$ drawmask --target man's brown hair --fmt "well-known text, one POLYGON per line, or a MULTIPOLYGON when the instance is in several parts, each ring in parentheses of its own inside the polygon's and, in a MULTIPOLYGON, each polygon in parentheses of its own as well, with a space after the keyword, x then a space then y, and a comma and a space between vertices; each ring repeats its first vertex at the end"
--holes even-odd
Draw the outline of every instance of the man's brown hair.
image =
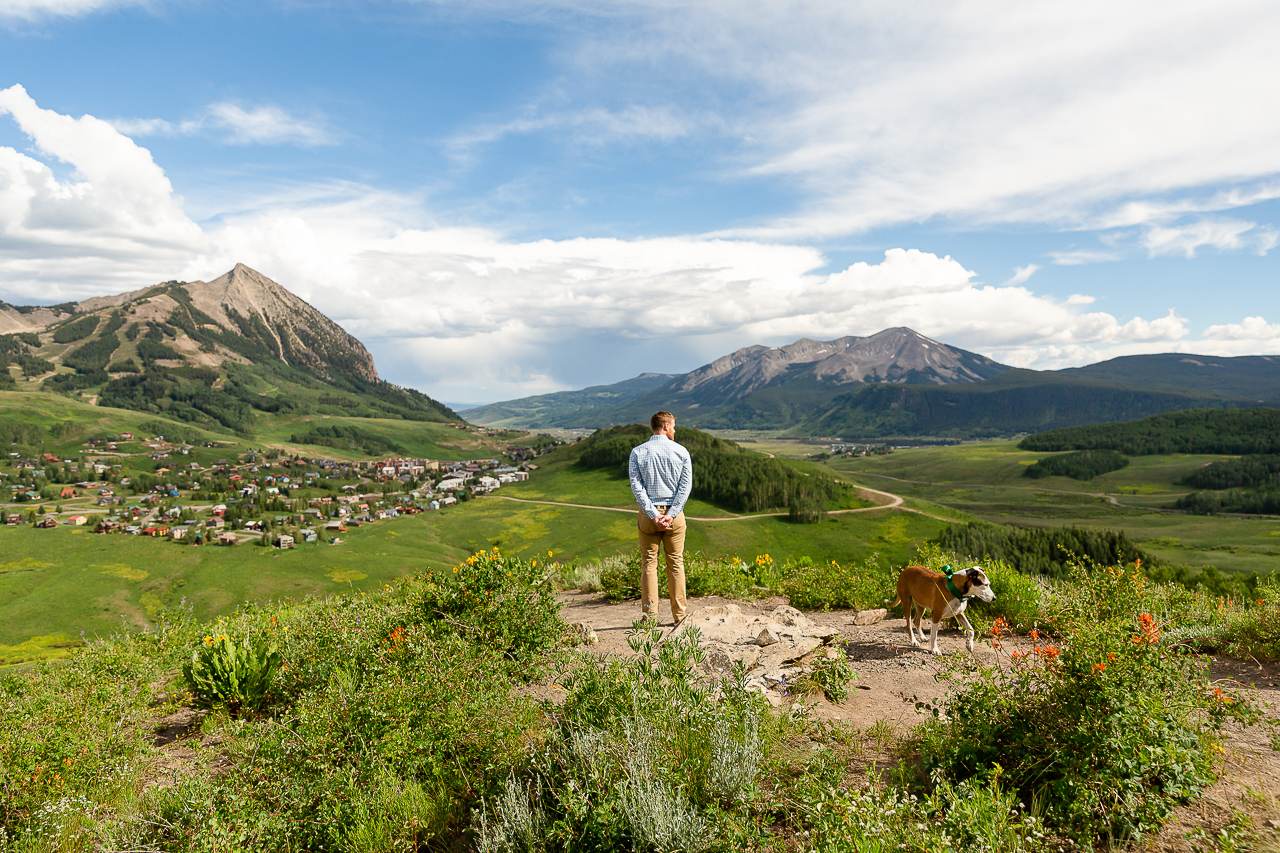
POLYGON ((674 424, 677 418, 671 413, 664 411, 659 411, 652 416, 650 422, 652 432, 656 433, 664 426, 668 424, 674 424))

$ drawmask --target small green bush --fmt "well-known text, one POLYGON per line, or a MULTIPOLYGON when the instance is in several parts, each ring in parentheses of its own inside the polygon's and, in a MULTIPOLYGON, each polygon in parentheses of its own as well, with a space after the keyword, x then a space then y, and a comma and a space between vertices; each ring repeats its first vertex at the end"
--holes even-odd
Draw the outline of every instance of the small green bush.
POLYGON ((894 597, 898 572, 890 566, 880 564, 878 555, 872 555, 860 565, 853 564, 843 565, 833 561, 827 564, 798 566, 782 586, 792 605, 803 610, 864 609, 883 606, 884 600, 894 597))
POLYGON ((843 650, 837 650, 834 656, 821 659, 815 666, 811 677, 821 689, 828 702, 838 703, 848 697, 848 685, 857 678, 857 674, 849 664, 847 656, 843 650))
POLYGON ((551 582, 552 567, 533 559, 523 559, 503 555, 496 548, 474 554, 447 573, 425 582, 420 605, 424 616, 440 636, 454 634, 481 648, 496 651, 511 660, 526 677, 534 677, 535 671, 523 669, 538 660, 543 653, 561 645, 565 636, 564 624, 559 615, 560 606, 551 582))
POLYGON ((225 632, 217 635, 206 635, 183 668, 183 674, 189 689, 198 702, 207 707, 224 707, 233 713, 258 710, 266 703, 270 695, 272 679, 283 661, 275 645, 248 636, 241 642, 231 639, 225 632))

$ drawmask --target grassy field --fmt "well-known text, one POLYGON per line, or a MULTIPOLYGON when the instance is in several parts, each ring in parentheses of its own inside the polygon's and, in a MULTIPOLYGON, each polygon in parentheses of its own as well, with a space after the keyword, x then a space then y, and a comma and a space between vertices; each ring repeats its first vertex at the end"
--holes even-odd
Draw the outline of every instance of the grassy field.
MULTIPOLYGON (((162 605, 174 606, 184 599, 202 619, 228 612, 244 602, 323 595, 346 589, 370 589, 403 575, 449 567, 471 552, 496 546, 517 556, 541 556, 551 551, 559 562, 596 559, 635 548, 635 518, 626 481, 609 480, 593 472, 551 471, 546 477, 502 489, 502 496, 627 508, 625 512, 509 501, 497 496, 475 499, 443 511, 393 520, 348 531, 339 545, 301 544, 296 550, 280 551, 245 544, 231 548, 185 546, 140 537, 95 535, 80 527, 38 530, 27 525, 0 528, 0 664, 57 654, 64 644, 78 641, 82 630, 88 637, 146 625, 162 605)), ((877 554, 890 562, 906 562, 920 543, 937 534, 942 522, 919 515, 888 510, 833 516, 815 525, 797 525, 777 516, 734 521, 729 514, 695 502, 689 509, 690 516, 725 519, 691 522, 686 548, 712 556, 737 555, 748 559, 767 553, 780 562, 801 557, 846 563, 877 554)))
POLYGON ((1040 527, 1073 526, 1122 530, 1154 556, 1174 564, 1232 572, 1268 574, 1276 569, 1280 555, 1280 519, 1233 516, 1197 516, 1170 510, 1173 500, 1191 490, 1176 482, 1191 471, 1223 457, 1194 455, 1132 457, 1129 467, 1082 482, 1060 476, 1034 480, 1022 477, 1022 470, 1047 454, 1019 450, 1014 442, 993 442, 950 447, 901 450, 882 456, 832 460, 831 467, 867 485, 950 507, 975 518, 1000 523, 1040 527))

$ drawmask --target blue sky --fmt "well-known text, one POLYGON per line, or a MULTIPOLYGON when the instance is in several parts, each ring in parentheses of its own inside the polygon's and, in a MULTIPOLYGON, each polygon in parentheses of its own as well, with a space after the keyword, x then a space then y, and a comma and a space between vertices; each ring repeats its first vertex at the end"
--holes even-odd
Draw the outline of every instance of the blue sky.
POLYGON ((483 402, 623 380, 644 371, 685 372, 742 346, 866 334, 899 324, 1014 365, 1055 369, 1132 353, 1177 351, 1229 355, 1280 353, 1276 254, 1280 232, 1280 76, 1280 8, 1264 2, 861 3, 634 0, 352 2, 145 0, 8 0, 0 6, 0 300, 43 304, 129 290, 172 278, 209 280, 242 261, 307 299, 370 346, 383 376, 450 402, 483 402))

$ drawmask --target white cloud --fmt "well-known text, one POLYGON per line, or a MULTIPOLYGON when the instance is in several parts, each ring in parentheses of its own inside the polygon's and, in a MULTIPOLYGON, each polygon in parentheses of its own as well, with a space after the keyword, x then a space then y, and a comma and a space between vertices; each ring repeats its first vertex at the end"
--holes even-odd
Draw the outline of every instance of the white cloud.
POLYGON ((689 135, 698 124, 707 122, 705 117, 696 120, 669 106, 653 106, 633 104, 620 109, 591 108, 579 110, 548 110, 536 105, 525 109, 526 115, 509 121, 477 127, 456 136, 447 142, 447 148, 455 158, 462 160, 473 158, 478 148, 512 136, 552 131, 576 144, 598 146, 608 143, 622 143, 652 141, 668 142, 689 135))
POLYGON ((185 215, 168 179, 147 152, 102 120, 87 115, 77 119, 38 107, 21 85, 0 90, 0 117, 9 116, 32 141, 36 153, 74 167, 69 179, 59 180, 48 164, 8 147, 0 147, 0 274, 11 293, 46 302, 90 287, 128 289, 168 277, 165 273, 208 246, 203 232, 185 215))
POLYGON ((1112 249, 1102 250, 1093 250, 1084 249, 1080 250, 1059 251, 1047 253, 1055 265, 1071 266, 1114 261, 1119 260, 1123 257, 1122 253, 1112 249))
POLYGON ((184 120, 176 123, 156 118, 118 118, 110 120, 110 124, 123 134, 134 136, 178 136, 193 135, 210 131, 221 131, 224 140, 232 144, 258 144, 267 145, 290 144, 307 147, 333 144, 332 136, 321 123, 298 118, 275 106, 262 106, 247 108, 228 102, 218 102, 209 105, 197 118, 184 120))
POLYGON ((278 144, 289 143, 307 146, 330 144, 329 134, 316 124, 295 118, 276 107, 259 107, 248 109, 226 102, 211 104, 208 110, 209 122, 230 132, 232 141, 241 144, 278 144))
POLYGON ((1256 223, 1227 219, 1217 220, 1203 220, 1190 224, 1167 227, 1153 226, 1146 229, 1141 239, 1150 256, 1177 255, 1192 259, 1200 248, 1209 247, 1221 250, 1238 250, 1251 247, 1256 253, 1265 255, 1277 243, 1277 232, 1271 228, 1259 228, 1256 223))
MULTIPOLYGON (((621 379, 645 370, 682 372, 747 344, 870 333, 892 326, 908 326, 937 339, 1022 365, 1059 366, 1134 351, 1160 351, 1187 346, 1187 321, 1171 311, 1151 321, 1082 310, 1093 298, 1081 293, 1063 301, 1037 294, 1021 283, 985 286, 957 259, 906 248, 890 249, 878 263, 858 262, 835 274, 821 273, 827 260, 813 247, 696 235, 632 240, 600 238, 513 241, 491 230, 424 224, 420 201, 348 184, 306 189, 260 201, 246 214, 227 214, 203 230, 186 216, 168 180, 150 154, 103 121, 87 116, 75 119, 39 108, 20 86, 0 91, 0 108, 31 138, 35 154, 71 165, 73 177, 58 181, 46 161, 0 147, 0 279, 9 287, 5 294, 43 302, 130 290, 171 278, 210 279, 242 261, 276 279, 370 344, 384 372, 444 399, 500 399, 621 379)), ((1224 349, 1269 334, 1249 326, 1242 332, 1212 331, 1224 349)))
MULTIPOLYGON (((713 109, 721 92, 744 93, 729 122, 711 128, 740 143, 734 162, 742 174, 777 181, 804 194, 795 212, 729 235, 793 240, 857 232, 873 227, 945 217, 966 223, 1029 222, 1089 228, 1166 222, 1172 213, 1225 209, 1277 197, 1280 168, 1280 114, 1262 107, 1280 97, 1280 77, 1274 73, 1274 46, 1280 39, 1280 6, 1261 0, 1180 3, 1174 10, 1158 0, 1090 0, 1053 4, 984 0, 924 5, 877 0, 849 3, 727 1, 582 3, 565 0, 536 6, 563 10, 575 20, 573 63, 554 85, 607 103, 659 92, 673 103, 695 102, 713 109)), ((517 4, 489 3, 483 13, 520 14, 517 4)))
POLYGON ((7 18, 27 21, 31 21, 49 17, 68 17, 86 14, 105 9, 144 4, 147 0, 5 0, 0 5, 0 21, 7 18))
POLYGON ((1025 266, 1016 268, 1013 276, 1005 282, 1002 286, 1012 286, 1022 284, 1029 280, 1034 273, 1039 270, 1039 266, 1035 264, 1029 264, 1025 266))

